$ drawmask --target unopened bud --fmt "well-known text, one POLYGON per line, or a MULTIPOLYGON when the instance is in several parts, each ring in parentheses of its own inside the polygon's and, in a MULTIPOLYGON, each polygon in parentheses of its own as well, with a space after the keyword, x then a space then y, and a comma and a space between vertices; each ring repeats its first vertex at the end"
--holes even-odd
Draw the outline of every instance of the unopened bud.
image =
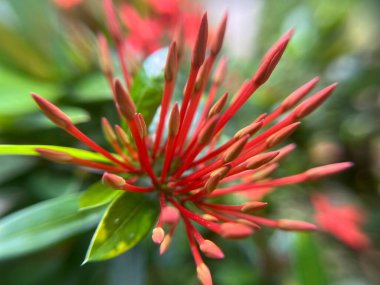
POLYGON ((284 219, 280 219, 282 220, 278 220, 278 224, 277 225, 279 229, 290 231, 313 231, 317 229, 317 227, 313 224, 302 221, 292 220, 284 219))
POLYGON ((263 122, 261 121, 257 122, 254 122, 246 127, 242 129, 235 133, 234 138, 239 139, 246 135, 252 136, 254 134, 259 130, 260 130, 263 124, 263 122))
POLYGON ((146 124, 144 119, 141 113, 137 114, 135 114, 136 122, 137 120, 137 127, 139 134, 141 138, 144 138, 148 136, 148 132, 146 124))
POLYGON ((202 284, 203 285, 211 285, 213 284, 211 274, 209 268, 205 265, 207 264, 202 263, 198 265, 196 269, 197 271, 197 276, 200 281, 202 284))
POLYGON ((116 97, 117 105, 119 109, 123 115, 127 120, 132 120, 134 119, 134 115, 136 112, 136 110, 133 102, 126 90, 123 87, 119 80, 115 80, 114 85, 115 93, 116 97))
POLYGON ((202 18, 194 48, 193 50, 191 63, 193 67, 198 68, 200 68, 204 61, 207 44, 208 34, 208 25, 207 14, 205 13, 202 18))
POLYGON ((50 160, 54 162, 61 163, 68 163, 72 162, 74 158, 70 155, 66 153, 59 151, 47 149, 40 148, 36 148, 35 151, 39 153, 43 158, 50 160))
POLYGON ((130 144, 130 140, 128 136, 124 130, 118 125, 115 125, 115 128, 116 134, 120 142, 125 145, 129 145, 130 144))
POLYGON ((177 46, 175 41, 173 42, 172 42, 169 48, 165 66, 164 75, 166 81, 171 81, 174 79, 177 72, 178 61, 177 46))
POLYGON ((169 120, 169 128, 168 133, 169 137, 174 137, 178 134, 180 125, 180 115, 178 105, 178 103, 176 102, 172 109, 169 120))
POLYGON ((99 61, 102 72, 107 75, 111 75, 113 72, 113 66, 108 45, 107 40, 103 34, 99 34, 98 36, 99 54, 99 61))
POLYGON ((103 117, 101 121, 102 123, 102 127, 103 133, 105 137, 108 142, 113 142, 117 140, 117 139, 116 135, 111 126, 108 120, 104 117, 103 117))
POLYGON ((321 90, 303 102, 295 108, 293 113, 296 118, 298 119, 306 116, 312 112, 324 102, 332 93, 338 84, 336 83, 333 84, 321 90))
POLYGON ((267 147, 270 148, 281 143, 282 142, 292 134, 300 124, 300 122, 296 122, 296 123, 291 124, 283 128, 269 137, 266 141, 267 147))
POLYGON ((160 255, 164 254, 170 245, 172 240, 172 239, 171 235, 167 234, 164 238, 160 246, 160 255))
POLYGON ((167 207, 164 207, 161 213, 161 216, 162 222, 168 224, 172 224, 177 223, 180 218, 180 215, 178 209, 174 207, 170 206, 165 206, 167 207))
POLYGON ((71 126, 73 125, 73 124, 70 118, 62 111, 56 106, 52 103, 38 95, 34 93, 31 94, 31 95, 43 113, 55 124, 59 127, 66 129, 71 126))
POLYGON ((225 93, 210 109, 209 113, 208 114, 208 118, 213 117, 215 115, 219 114, 225 105, 225 104, 227 101, 228 97, 228 93, 225 93))
POLYGON ((227 12, 223 17, 223 18, 217 29, 216 35, 211 44, 211 49, 210 47, 211 54, 213 54, 215 56, 220 52, 224 39, 226 28, 228 17, 227 12))
POLYGON ((311 80, 302 86, 300 87, 292 93, 286 98, 284 100, 281 104, 283 111, 286 111, 293 107, 296 104, 313 89, 320 79, 319 77, 316 77, 311 80))
POLYGON ((208 121, 205 125, 200 132, 198 141, 200 145, 205 145, 211 141, 212 140, 214 131, 217 123, 219 119, 219 116, 217 115, 208 120, 208 121))
POLYGON ((253 80, 256 84, 261 85, 265 83, 268 80, 274 69, 277 65, 283 54, 288 44, 290 39, 293 34, 293 30, 289 30, 286 34, 282 36, 278 42, 266 53, 258 70, 254 76, 253 80))
POLYGON ((344 162, 342 163, 337 163, 313 168, 306 171, 305 173, 310 180, 314 180, 318 179, 338 173, 347 169, 353 166, 353 163, 349 162, 344 162))
POLYGON ((226 238, 231 239, 240 239, 245 238, 251 235, 253 231, 252 228, 246 225, 240 223, 226 222, 221 225, 221 235, 226 238))
POLYGON ((247 160, 246 164, 246 168, 249 169, 255 169, 270 162, 279 155, 280 152, 278 151, 274 151, 272 152, 264 153, 254 156, 248 160, 247 160))
POLYGON ((207 257, 216 259, 220 259, 224 258, 224 254, 222 250, 213 242, 209 240, 205 239, 200 245, 200 249, 207 257))
POLYGON ((152 234, 152 238, 153 242, 157 244, 161 244, 164 239, 165 233, 162 227, 157 227, 153 229, 152 234))
POLYGON ((241 210, 242 212, 246 212, 247 213, 255 211, 259 209, 261 209, 267 206, 269 204, 265 202, 255 201, 250 201, 252 202, 247 202, 242 205, 241 210))
POLYGON ((210 61, 205 61, 200 68, 199 72, 198 73, 196 81, 194 85, 194 92, 198 92, 201 91, 206 82, 206 78, 208 71, 210 63, 210 61))
POLYGON ((223 155, 223 159, 224 163, 228 163, 232 161, 239 156, 247 142, 249 137, 248 134, 237 141, 230 147, 227 149, 223 155))
POLYGON ((126 183, 125 179, 120 176, 106 172, 105 174, 104 172, 102 179, 102 183, 113 188, 118 189, 123 189, 123 188, 126 184, 126 183))
POLYGON ((227 67, 227 63, 228 61, 226 57, 222 57, 219 61, 217 66, 216 67, 213 77, 213 81, 215 85, 219 86, 224 80, 226 73, 227 67))

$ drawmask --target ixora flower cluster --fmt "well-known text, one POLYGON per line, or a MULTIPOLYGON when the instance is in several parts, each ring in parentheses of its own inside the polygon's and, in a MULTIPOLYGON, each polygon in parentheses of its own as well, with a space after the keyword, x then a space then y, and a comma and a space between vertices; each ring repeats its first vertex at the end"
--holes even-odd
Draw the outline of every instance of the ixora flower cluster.
MULTIPOLYGON (((304 99, 318 82, 319 78, 314 78, 290 94, 272 113, 260 115, 226 141, 220 142, 220 138, 225 126, 257 89, 267 81, 281 58, 293 33, 292 30, 283 35, 265 55, 258 69, 251 79, 245 82, 230 100, 227 93, 217 98, 226 70, 226 59, 221 58, 210 81, 210 76, 221 49, 228 17, 223 18, 211 42, 208 42, 208 30, 207 15, 203 16, 199 27, 195 44, 192 52, 190 69, 181 104, 171 102, 179 66, 178 47, 181 43, 172 42, 169 48, 164 73, 164 86, 157 129, 150 133, 145 123, 144 114, 139 113, 129 93, 132 78, 129 73, 121 49, 121 30, 111 2, 106 0, 105 5, 110 33, 119 51, 119 58, 124 77, 124 83, 114 78, 111 58, 105 37, 100 36, 100 62, 112 89, 116 108, 121 123, 113 127, 107 119, 102 120, 104 134, 114 151, 106 150, 80 131, 59 108, 38 95, 32 94, 33 98, 40 108, 51 121, 94 151, 104 157, 103 162, 84 159, 63 151, 44 148, 35 149, 41 156, 56 162, 76 164, 104 172, 102 182, 109 187, 123 191, 154 197, 161 206, 152 235, 153 242, 160 244, 160 254, 164 253, 170 244, 178 223, 183 220, 199 280, 206 285, 212 284, 212 276, 201 255, 218 259, 224 257, 223 251, 212 241, 204 238, 199 230, 199 225, 227 239, 239 239, 248 237, 263 226, 284 230, 311 231, 317 229, 314 225, 306 222, 286 219, 273 220, 254 213, 266 206, 266 202, 253 200, 237 205, 228 204, 227 195, 255 193, 262 190, 269 191, 278 186, 308 181, 331 175, 349 168, 352 164, 348 162, 339 163, 313 168, 298 174, 280 178, 271 178, 270 174, 279 166, 281 159, 295 149, 293 144, 274 149, 299 127, 299 120, 311 113, 329 97, 337 84, 331 85, 304 99), (206 92, 207 96, 205 104, 200 104, 201 98, 206 92), (208 81, 212 87, 206 91, 208 81)), ((122 240, 114 247, 122 246, 122 240)))

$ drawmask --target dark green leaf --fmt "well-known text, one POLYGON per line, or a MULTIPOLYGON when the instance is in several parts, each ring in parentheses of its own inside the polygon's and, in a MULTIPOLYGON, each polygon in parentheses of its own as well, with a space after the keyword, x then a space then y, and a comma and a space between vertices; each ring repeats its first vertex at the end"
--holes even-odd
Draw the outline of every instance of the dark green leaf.
POLYGON ((131 89, 131 95, 137 107, 137 111, 143 115, 147 125, 150 124, 157 109, 161 102, 164 82, 164 68, 167 52, 167 48, 164 48, 157 51, 147 58, 144 63, 142 68, 133 79, 133 83, 131 89))
POLYGON ((62 151, 78 158, 101 162, 109 162, 109 160, 101 155, 97 153, 89 151, 78 149, 73 148, 56 146, 48 145, 0 145, 0 155, 22 155, 35 156, 39 156, 39 153, 34 150, 37 148, 42 148, 50 150, 62 151))
POLYGON ((109 259, 119 255, 133 247, 144 238, 155 221, 158 215, 158 204, 145 195, 133 193, 124 193, 112 202, 99 225, 94 235, 86 257, 85 262, 109 259))
POLYGON ((318 247, 316 246, 313 234, 307 233, 297 233, 294 240, 294 268, 296 276, 299 281, 299 284, 318 285, 328 284, 326 275, 323 269, 325 267, 321 262, 319 251, 318 247))
POLYGON ((101 183, 102 182, 97 182, 88 188, 82 195, 80 199, 80 207, 81 209, 85 209, 89 208, 96 207, 109 203, 124 192, 119 190, 116 190, 101 183))
POLYGON ((29 253, 52 245, 58 242, 94 227, 99 220, 104 209, 100 208, 84 211, 79 211, 79 199, 80 193, 75 195, 65 196, 45 201, 14 213, 0 220, 0 259, 4 259, 29 253))

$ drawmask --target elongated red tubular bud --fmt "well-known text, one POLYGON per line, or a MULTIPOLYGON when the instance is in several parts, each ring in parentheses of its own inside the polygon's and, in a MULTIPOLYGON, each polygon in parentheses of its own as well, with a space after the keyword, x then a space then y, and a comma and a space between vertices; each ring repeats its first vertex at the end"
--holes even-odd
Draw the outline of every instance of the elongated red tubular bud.
POLYGON ((184 28, 183 23, 181 23, 175 32, 174 38, 176 42, 177 48, 177 57, 178 61, 180 61, 182 57, 184 49, 185 44, 184 33, 184 28))
POLYGON ((114 6, 113 5, 112 0, 103 0, 103 7, 105 11, 106 17, 107 22, 109 31, 112 36, 116 41, 120 41, 121 39, 121 32, 120 28, 116 14, 114 10, 114 6))
POLYGON ((201 145, 205 145, 210 142, 213 137, 212 136, 219 118, 219 116, 215 116, 209 120, 206 124, 204 128, 200 131, 198 142, 201 145))
POLYGON ((207 257, 216 259, 220 259, 224 258, 224 254, 222 250, 213 242, 209 240, 205 239, 200 245, 200 249, 207 257))
POLYGON ((217 66, 213 75, 213 83, 218 86, 223 82, 226 74, 227 68, 227 63, 228 61, 226 57, 224 55, 219 61, 217 66))
POLYGON ((239 139, 242 137, 247 135, 251 136, 257 132, 259 130, 260 130, 263 124, 263 122, 261 121, 257 122, 254 122, 246 127, 242 129, 235 133, 234 137, 235 139, 239 139))
POLYGON ((178 65, 178 61, 177 46, 175 41, 173 42, 172 42, 169 48, 165 66, 164 73, 164 77, 166 81, 172 81, 175 77, 177 71, 178 65))
POLYGON ((324 102, 331 94, 338 84, 336 83, 333 84, 321 90, 315 94, 311 97, 307 99, 295 108, 293 113, 296 119, 298 119, 306 116, 312 112, 324 102))
POLYGON ((300 124, 300 122, 295 122, 297 123, 294 123, 285 127, 279 131, 269 137, 266 141, 267 147, 270 148, 282 142, 293 133, 300 124))
POLYGON ((197 272, 197 276, 199 280, 202 284, 203 285, 211 285, 213 284, 211 274, 209 269, 206 265, 206 264, 202 262, 201 264, 197 265, 197 269, 196 267, 197 272))
POLYGON ((318 167, 307 170, 305 173, 310 180, 314 180, 319 179, 323 177, 329 176, 340 172, 352 167, 354 163, 348 162, 345 162, 341 163, 337 163, 318 167))
POLYGON ((262 180, 266 178, 273 172, 278 168, 278 164, 276 163, 272 163, 267 166, 266 166, 261 170, 253 174, 251 178, 252 181, 258 181, 262 180))
POLYGON ((227 101, 228 97, 228 93, 225 93, 222 97, 218 99, 218 100, 210 109, 210 110, 208 114, 208 118, 210 118, 214 116, 215 115, 219 114, 225 105, 227 101))
POLYGON ((274 162, 280 161, 281 159, 285 157, 293 151, 296 147, 296 145, 294 144, 289 144, 289 145, 282 147, 284 148, 279 149, 279 153, 280 152, 278 156, 277 155, 273 161, 274 162))
POLYGON ((125 145, 129 145, 130 144, 130 140, 128 136, 124 130, 118 125, 115 125, 115 129, 117 137, 118 137, 119 141, 125 145))
POLYGON ((221 175, 213 175, 215 176, 210 176, 210 177, 205 184, 204 189, 208 195, 209 194, 212 193, 216 188, 222 178, 221 175))
POLYGON ((316 77, 311 80, 293 92, 286 98, 284 100, 281 104, 283 111, 287 111, 288 110, 294 106, 305 96, 313 89, 320 80, 320 77, 316 77))
POLYGON ((127 120, 133 120, 136 112, 136 109, 133 102, 130 97, 126 90, 123 87, 119 80, 116 79, 114 83, 117 107, 118 107, 120 111, 127 120))
POLYGON ((52 103, 38 95, 34 93, 31 94, 31 95, 43 113, 55 124, 59 127, 65 129, 73 125, 73 124, 70 118, 62 111, 56 106, 52 103))
POLYGON ((179 130, 180 122, 180 115, 177 101, 173 106, 169 120, 169 126, 168 133, 169 137, 174 137, 178 134, 179 130))
POLYGON ((106 173, 103 174, 102 179, 102 183, 113 188, 118 189, 123 189, 123 188, 126 184, 126 183, 125 179, 120 176, 106 172, 106 173))
POLYGON ((254 76, 253 80, 256 84, 261 85, 265 83, 268 79, 281 58, 288 44, 290 39, 294 32, 292 29, 291 29, 278 40, 275 44, 265 55, 258 70, 254 76))
POLYGON ((144 119, 141 113, 137 114, 136 113, 135 117, 137 120, 137 125, 138 131, 140 135, 141 138, 144 138, 148 136, 148 132, 146 124, 144 119))
POLYGON ((251 202, 247 202, 242 205, 241 210, 243 212, 249 213, 265 207, 266 207, 268 203, 264 202, 257 201, 253 201, 251 202))
POLYGON ((264 153, 256 155, 253 157, 247 160, 246 164, 246 168, 249 169, 255 169, 270 162, 278 156, 280 152, 278 151, 274 151, 272 152, 264 153))
POLYGON ((152 238, 153 242, 157 244, 161 244, 164 239, 165 235, 165 233, 162 227, 155 227, 152 232, 152 238))
POLYGON ((107 75, 111 75, 113 72, 113 66, 108 45, 107 40, 103 34, 98 34, 99 55, 99 62, 102 72, 107 75))
POLYGON ((218 27, 215 38, 213 40, 211 44, 210 50, 212 55, 215 56, 220 52, 223 43, 226 30, 226 27, 228 18, 228 14, 226 13, 225 13, 221 22, 218 27))
POLYGON ((208 72, 209 67, 208 67, 210 62, 208 61, 207 61, 203 63, 198 73, 197 78, 195 82, 194 88, 194 92, 199 92, 203 87, 205 83, 207 74, 208 72))
POLYGON ((70 155, 66 153, 59 151, 46 149, 40 148, 36 148, 35 151, 39 153, 43 158, 50 160, 54 162, 61 163, 68 163, 72 162, 74 158, 70 155))
POLYGON ((278 222, 277 227, 280 229, 290 231, 313 231, 317 229, 317 227, 313 224, 307 222, 294 220, 284 219, 280 219, 282 220, 278 220, 278 222))
POLYGON ((253 232, 252 228, 246 225, 239 223, 226 222, 221 225, 221 234, 224 238, 233 239, 242 239, 247 237, 251 235, 253 232))
POLYGON ((202 218, 208 221, 215 222, 219 221, 218 220, 216 217, 209 214, 204 214, 203 213, 202 218))
POLYGON ((194 48, 193 50, 191 63, 194 68, 200 68, 204 61, 207 44, 208 34, 208 26, 207 13, 205 13, 202 18, 194 48))
POLYGON ((213 171, 210 175, 211 177, 213 176, 217 176, 221 177, 221 179, 225 177, 227 175, 231 168, 231 165, 229 164, 227 164, 213 171))
POLYGON ((115 142, 117 139, 116 135, 111 126, 108 120, 104 117, 103 117, 101 121, 102 123, 102 127, 103 133, 105 137, 108 142, 115 142))
POLYGON ((223 159, 224 163, 228 163, 232 161, 239 156, 247 142, 249 137, 248 134, 237 141, 230 147, 227 149, 223 155, 223 159))

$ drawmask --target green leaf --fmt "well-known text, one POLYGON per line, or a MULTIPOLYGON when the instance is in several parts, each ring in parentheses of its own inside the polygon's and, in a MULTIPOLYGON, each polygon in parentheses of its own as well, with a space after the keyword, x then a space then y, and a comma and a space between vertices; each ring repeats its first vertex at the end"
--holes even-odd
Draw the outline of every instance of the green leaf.
POLYGON ((148 126, 151 122, 157 109, 161 102, 164 82, 164 68, 167 52, 167 48, 163 48, 155 52, 146 59, 141 70, 136 75, 133 80, 130 94, 136 105, 137 111, 143 115, 148 126))
POLYGON ((294 268, 296 276, 300 284, 316 285, 320 285, 329 284, 327 281, 327 277, 323 269, 325 267, 322 263, 320 258, 319 249, 316 245, 313 234, 307 233, 296 233, 294 241, 294 268))
POLYGON ((5 118, 15 117, 38 110, 37 106, 30 96, 30 92, 35 92, 40 94, 50 101, 54 101, 58 96, 58 87, 46 81, 40 81, 26 77, 21 74, 10 71, 0 67, 0 93, 1 97, 0 104, 0 117, 7 117, 5 118))
POLYGON ((95 226, 104 210, 100 208, 84 211, 79 211, 79 199, 80 193, 73 195, 60 197, 42 202, 14 213, 0 220, 0 260, 25 254, 50 246, 75 235, 83 232, 95 226))
POLYGON ((48 145, 0 145, 0 155, 22 155, 35 156, 39 156, 39 153, 34 150, 37 148, 42 148, 50 150, 62 151, 78 158, 94 161, 107 163, 109 160, 100 154, 94 152, 73 148, 48 145))
POLYGON ((86 209, 100 206, 109 203, 117 197, 124 193, 123 191, 113 189, 113 188, 106 186, 100 182, 97 182, 90 186, 82 195, 80 199, 80 208, 82 209, 86 209))
POLYGON ((86 77, 78 83, 75 89, 75 96, 73 96, 73 100, 80 102, 94 102, 108 100, 112 99, 111 91, 106 79, 102 73, 96 73, 86 77))
POLYGON ((112 258, 121 254, 133 247, 144 238, 155 221, 158 215, 159 209, 158 204, 145 195, 133 193, 124 193, 111 203, 99 225, 93 237, 88 251, 84 263, 90 261, 98 261, 112 258))

